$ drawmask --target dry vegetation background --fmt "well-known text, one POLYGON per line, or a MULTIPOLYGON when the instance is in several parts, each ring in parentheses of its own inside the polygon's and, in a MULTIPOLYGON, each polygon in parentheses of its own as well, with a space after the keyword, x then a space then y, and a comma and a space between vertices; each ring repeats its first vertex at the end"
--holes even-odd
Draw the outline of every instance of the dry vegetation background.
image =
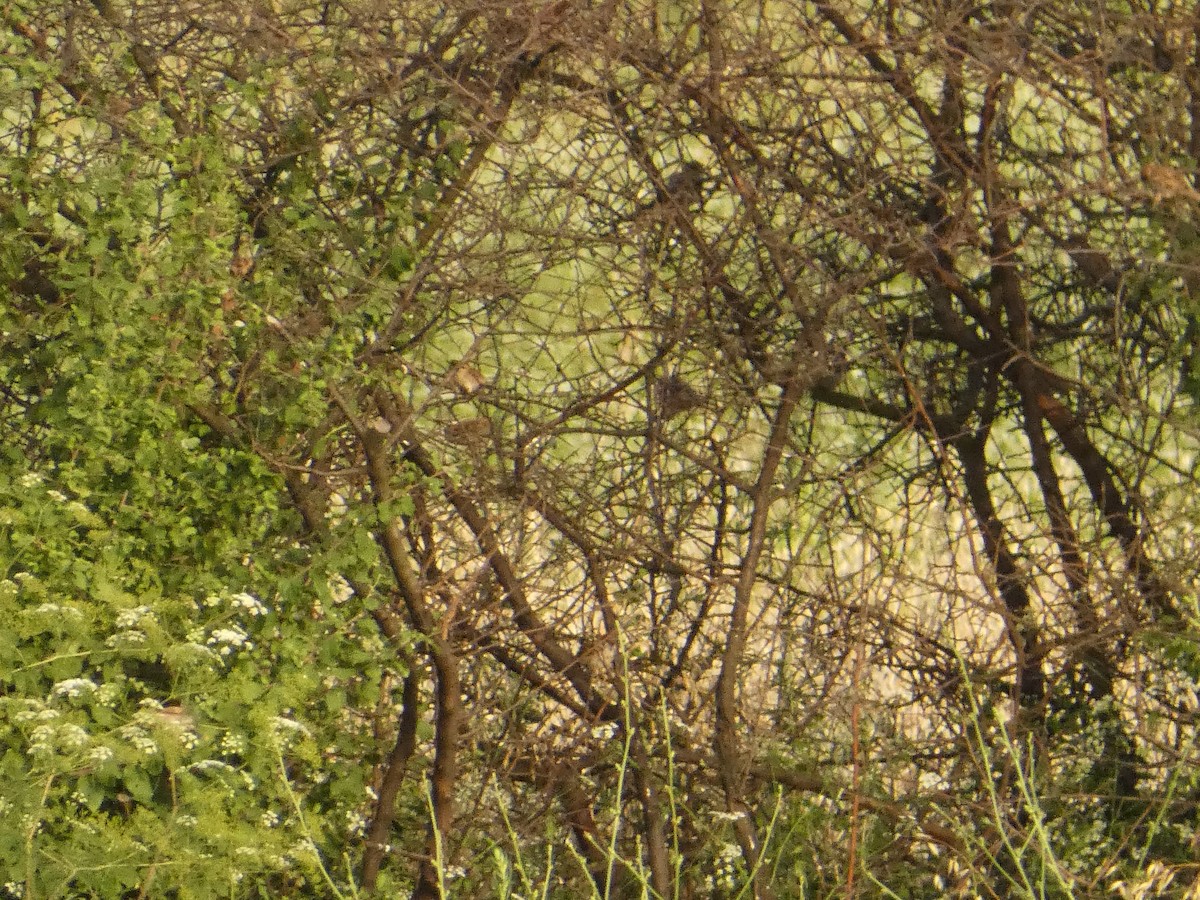
MULTIPOLYGON (((269 545, 300 556, 346 550, 335 603, 274 610, 303 624, 334 614, 377 637, 378 670, 329 676, 366 687, 333 724, 360 739, 337 753, 375 792, 357 835, 325 838, 351 859, 354 883, 423 897, 493 895, 482 867, 495 841, 555 896, 896 896, 1101 896, 1139 883, 1170 897, 1195 890, 1197 709, 1195 314, 1200 126, 1200 24, 1193 7, 1174 3, 744 2, 123 2, 6 3, 2 9, 15 71, 5 88, 6 229, 24 236, 6 258, 10 332, 73 320, 72 259, 127 253, 144 262, 138 290, 160 305, 109 313, 148 353, 129 358, 207 451, 238 450, 278 480, 269 545), (140 220, 106 230, 98 212, 152 183, 140 220), (72 199, 97 188, 96 167, 125 173, 109 199, 72 199)), ((7 416, 32 460, 51 459, 32 411, 68 375, 9 340, 26 380, 8 393, 7 416)), ((249 896, 326 890, 268 873, 249 896)), ((143 680, 167 700, 180 682, 143 680)), ((185 702, 217 719, 199 688, 185 702)))

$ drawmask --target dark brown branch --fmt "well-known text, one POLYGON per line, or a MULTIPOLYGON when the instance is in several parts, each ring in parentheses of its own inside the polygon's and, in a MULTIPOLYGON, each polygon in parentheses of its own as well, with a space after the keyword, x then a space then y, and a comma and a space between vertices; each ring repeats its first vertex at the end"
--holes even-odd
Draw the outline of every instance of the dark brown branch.
POLYGON ((396 800, 405 775, 408 763, 415 749, 420 709, 419 687, 420 679, 418 671, 412 667, 404 679, 402 706, 394 745, 385 763, 374 812, 366 837, 360 877, 363 890, 370 892, 375 889, 380 867, 387 853, 392 824, 394 820, 396 800))

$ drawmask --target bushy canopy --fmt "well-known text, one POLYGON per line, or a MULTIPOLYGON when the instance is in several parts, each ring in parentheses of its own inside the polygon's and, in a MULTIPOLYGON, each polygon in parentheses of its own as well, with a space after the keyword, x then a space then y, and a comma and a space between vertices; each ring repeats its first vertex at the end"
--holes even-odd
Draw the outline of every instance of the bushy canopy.
POLYGON ((0 10, 0 421, 0 872, 12 897, 677 896, 1194 896, 1197 829, 1196 330, 1200 28, 1191 7, 1066 4, 635 2, 422 3, 313 0, 48 3, 14 0, 0 10))

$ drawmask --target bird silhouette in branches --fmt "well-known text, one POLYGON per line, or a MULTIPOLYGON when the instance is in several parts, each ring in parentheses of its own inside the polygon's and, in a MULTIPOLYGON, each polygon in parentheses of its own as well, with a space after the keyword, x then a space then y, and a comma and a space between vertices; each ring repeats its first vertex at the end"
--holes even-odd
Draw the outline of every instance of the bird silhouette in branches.
POLYGON ((682 165, 680 169, 667 178, 662 187, 656 190, 656 196, 638 207, 633 213, 624 220, 642 223, 667 220, 677 215, 686 214, 691 208, 699 205, 703 200, 703 190, 709 179, 708 173, 704 166, 698 162, 689 160, 682 165))
POLYGON ((704 398, 678 374, 669 374, 660 378, 654 385, 654 398, 658 414, 663 419, 670 419, 704 405, 704 398))

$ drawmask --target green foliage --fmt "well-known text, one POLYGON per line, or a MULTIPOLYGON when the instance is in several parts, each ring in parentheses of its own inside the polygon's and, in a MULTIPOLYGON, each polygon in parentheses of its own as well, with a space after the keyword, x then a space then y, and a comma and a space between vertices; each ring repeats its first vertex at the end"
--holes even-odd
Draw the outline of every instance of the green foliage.
MULTIPOLYGON (((346 706, 360 706, 378 687, 382 665, 379 641, 324 591, 277 590, 279 573, 303 583, 292 554, 271 552, 270 533, 286 535, 291 522, 270 502, 279 486, 250 462, 165 444, 124 471, 115 448, 132 444, 139 423, 129 416, 116 418, 107 443, 81 441, 74 459, 5 480, 0 555, 7 576, 0 584, 0 614, 9 624, 0 647, 5 686, 2 724, 8 832, 0 842, 3 870, 24 873, 35 896, 114 895, 153 876, 156 888, 204 898, 229 891, 232 877, 274 892, 309 881, 314 853, 287 797, 276 755, 282 750, 289 785, 302 799, 311 839, 336 860, 346 844, 348 815, 360 815, 367 796, 357 768, 344 771, 338 760, 363 753, 362 738, 342 724, 346 706), (182 702, 182 716, 161 712, 163 701, 182 702), (89 483, 86 500, 71 488, 89 483)), ((111 415, 111 406, 91 390, 92 407, 101 417, 111 415)))
MULTIPOLYGON (((222 303, 238 220, 235 186, 218 140, 202 134, 180 143, 145 109, 138 124, 139 147, 115 146, 88 159, 76 176, 53 174, 30 159, 0 162, 27 190, 4 210, 4 265, 10 277, 32 257, 53 274, 61 299, 30 312, 30 298, 6 295, 0 309, 0 379, 8 387, 6 415, 19 438, 0 449, 0 765, 0 867, 10 892, 35 897, 114 897, 139 889, 147 896, 327 896, 349 876, 342 861, 371 809, 367 767, 346 764, 380 752, 359 711, 378 703, 385 671, 398 672, 395 648, 386 648, 361 608, 347 600, 342 576, 369 578, 378 551, 355 520, 338 527, 327 548, 307 549, 281 479, 253 450, 233 448, 187 412, 190 404, 211 399, 208 359, 266 340, 262 310, 247 306, 236 321, 222 303)), ((304 428, 324 413, 322 374, 314 372, 264 406, 260 435, 304 428)), ((331 338, 324 353, 344 360, 353 349, 331 338)), ((409 263, 392 250, 391 265, 399 271, 409 263)))

